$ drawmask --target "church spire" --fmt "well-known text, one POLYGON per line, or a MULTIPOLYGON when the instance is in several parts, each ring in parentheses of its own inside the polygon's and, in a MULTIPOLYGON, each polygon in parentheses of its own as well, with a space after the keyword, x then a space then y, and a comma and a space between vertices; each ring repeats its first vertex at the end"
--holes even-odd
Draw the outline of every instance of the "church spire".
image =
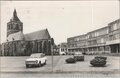
POLYGON ((17 16, 17 13, 15 8, 13 14, 14 17, 17 16))
POLYGON ((20 21, 18 17, 17 18, 17 14, 16 9, 14 9, 12 21, 20 21))
POLYGON ((23 32, 23 24, 19 19, 17 15, 16 9, 14 9, 13 14, 12 20, 11 18, 10 20, 7 24, 7 37, 11 34, 12 34, 16 33, 20 31, 23 32))

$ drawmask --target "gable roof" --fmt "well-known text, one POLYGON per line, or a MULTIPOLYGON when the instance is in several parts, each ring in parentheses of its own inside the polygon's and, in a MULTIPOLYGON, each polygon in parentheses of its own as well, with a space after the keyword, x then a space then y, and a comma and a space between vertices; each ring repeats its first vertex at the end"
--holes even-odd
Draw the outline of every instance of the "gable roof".
POLYGON ((11 34, 7 37, 7 41, 11 41, 22 40, 24 39, 24 34, 20 31, 18 32, 17 32, 13 34, 11 34))
POLYGON ((38 31, 26 34, 25 34, 24 38, 25 36, 25 40, 36 40, 43 39, 47 39, 51 38, 47 29, 43 29, 43 30, 38 31))

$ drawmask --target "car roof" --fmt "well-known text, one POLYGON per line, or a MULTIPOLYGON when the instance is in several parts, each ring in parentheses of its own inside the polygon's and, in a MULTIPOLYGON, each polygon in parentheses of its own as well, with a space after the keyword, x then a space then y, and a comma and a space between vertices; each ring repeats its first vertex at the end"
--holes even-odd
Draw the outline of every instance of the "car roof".
POLYGON ((75 54, 82 54, 82 52, 75 52, 75 54))
POLYGON ((31 57, 38 57, 45 56, 45 54, 41 53, 34 53, 29 56, 31 57))

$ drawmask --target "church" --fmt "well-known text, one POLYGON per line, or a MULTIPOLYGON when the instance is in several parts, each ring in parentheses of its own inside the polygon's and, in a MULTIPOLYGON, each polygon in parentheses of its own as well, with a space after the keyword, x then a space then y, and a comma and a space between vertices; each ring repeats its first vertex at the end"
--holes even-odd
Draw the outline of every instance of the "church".
POLYGON ((23 24, 18 17, 17 14, 16 10, 14 8, 13 17, 14 18, 10 19, 10 20, 7 24, 7 39, 5 43, 2 43, 2 49, 1 56, 27 56, 33 53, 45 53, 47 55, 51 55, 51 50, 52 50, 51 48, 54 44, 54 39, 52 38, 51 37, 47 29, 45 29, 38 31, 33 32, 26 34, 23 33, 23 24))

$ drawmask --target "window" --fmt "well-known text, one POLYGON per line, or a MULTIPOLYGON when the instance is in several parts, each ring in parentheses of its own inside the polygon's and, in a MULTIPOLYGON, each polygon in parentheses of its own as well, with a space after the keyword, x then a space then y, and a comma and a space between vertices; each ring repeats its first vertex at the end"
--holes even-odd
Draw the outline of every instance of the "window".
POLYGON ((120 32, 119 34, 119 40, 120 38, 120 32))
POLYGON ((117 25, 115 23, 113 26, 113 30, 116 30, 117 29, 117 25))
POLYGON ((102 37, 101 39, 101 43, 104 43, 104 39, 102 37))
POLYGON ((77 38, 77 42, 78 41, 81 39, 77 38))
POLYGON ((14 41, 14 38, 11 39, 14 41))
POLYGON ((15 29, 17 29, 18 31, 19 27, 17 25, 15 29))
POLYGON ((120 20, 117 25, 118 29, 120 29, 120 20))
POLYGON ((109 38, 110 41, 113 40, 113 35, 110 35, 109 38))
POLYGON ((45 54, 41 54, 41 57, 45 57, 45 54))

